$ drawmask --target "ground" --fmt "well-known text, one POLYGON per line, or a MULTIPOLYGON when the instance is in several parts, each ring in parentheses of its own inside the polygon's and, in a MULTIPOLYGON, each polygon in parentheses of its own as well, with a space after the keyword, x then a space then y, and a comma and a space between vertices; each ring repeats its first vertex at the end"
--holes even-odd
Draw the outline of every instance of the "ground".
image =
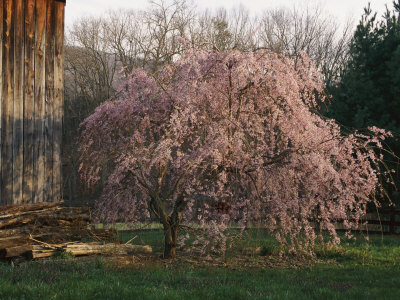
MULTIPOLYGON (((291 256, 280 257, 277 245, 263 234, 252 234, 250 238, 222 258, 200 259, 180 253, 179 259, 167 261, 158 258, 160 232, 148 232, 140 235, 139 239, 155 248, 156 253, 152 255, 121 257, 96 257, 76 259, 61 257, 55 259, 26 263, 16 266, 0 263, 0 299, 232 299, 400 299, 400 237, 392 236, 370 235, 370 241, 366 242, 360 237, 355 241, 350 241, 337 248, 316 247, 316 256, 313 260, 291 256), (262 255, 244 252, 239 249, 262 248, 262 255)), ((131 238, 133 234, 123 233, 120 238, 126 239, 131 238)))

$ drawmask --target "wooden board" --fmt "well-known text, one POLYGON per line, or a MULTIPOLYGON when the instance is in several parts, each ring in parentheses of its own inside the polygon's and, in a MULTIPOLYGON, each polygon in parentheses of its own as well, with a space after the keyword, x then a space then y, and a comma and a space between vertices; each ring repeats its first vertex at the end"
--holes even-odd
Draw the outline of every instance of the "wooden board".
POLYGON ((46 99, 45 104, 45 129, 44 133, 45 161, 45 178, 43 190, 44 192, 44 197, 43 201, 47 202, 53 200, 53 149, 54 145, 53 136, 54 98, 54 58, 55 38, 54 34, 55 24, 55 1, 48 1, 47 4, 46 27, 46 41, 45 78, 46 99))
POLYGON ((3 0, 3 21, 3 42, 2 73, 3 71, 2 99, 1 136, 1 150, 2 162, 1 166, 2 172, 2 179, 0 184, 2 204, 6 204, 11 203, 13 190, 12 184, 13 176, 13 158, 12 154, 13 150, 12 143, 13 133, 12 135, 13 117, 14 91, 14 33, 13 14, 14 10, 13 5, 16 1, 10 0, 3 0))
POLYGON ((64 79, 64 11, 65 3, 59 2, 55 2, 55 9, 56 20, 55 27, 55 48, 54 71, 54 86, 53 125, 54 135, 53 142, 54 140, 53 149, 53 185, 54 201, 60 201, 62 193, 61 189, 62 187, 62 165, 61 160, 62 138, 63 101, 64 79))
MULTIPOLYGON (((1 73, 0 78, 0 178, 2 178, 2 166, 1 168, 2 162, 2 128, 2 102, 3 82, 3 76, 1 73)), ((3 54, 3 21, 0 21, 0 70, 2 70, 3 54)), ((4 1, 2 0, 0 2, 0 20, 3 20, 3 17, 4 1)), ((0 206, 2 203, 2 192, 1 182, 0 185, 0 206)))
POLYGON ((23 203, 29 203, 33 202, 33 157, 34 143, 33 139, 34 131, 34 100, 35 98, 34 93, 35 89, 34 85, 35 73, 35 0, 27 0, 25 6, 25 56, 24 60, 25 64, 24 73, 24 146, 23 181, 23 203))
POLYGON ((13 141, 13 203, 22 203, 23 167, 23 108, 24 90, 23 91, 24 68, 24 6, 23 8, 24 1, 14 1, 15 5, 15 17, 13 17, 14 23, 14 40, 15 44, 14 51, 14 82, 15 86, 14 90, 13 121, 13 133, 12 137, 13 141))
POLYGON ((35 14, 36 18, 36 30, 35 63, 35 89, 34 118, 34 138, 33 167, 34 189, 34 196, 33 203, 42 202, 44 197, 44 189, 43 191, 45 176, 44 129, 45 121, 45 59, 46 51, 45 47, 46 43, 46 16, 47 6, 45 1, 38 0, 36 4, 35 14))
POLYGON ((61 153, 64 79, 63 75, 64 59, 64 12, 65 2, 52 0, 0 0, 0 68, 1 72, 0 81, 0 205, 27 203, 34 203, 61 200, 61 153))

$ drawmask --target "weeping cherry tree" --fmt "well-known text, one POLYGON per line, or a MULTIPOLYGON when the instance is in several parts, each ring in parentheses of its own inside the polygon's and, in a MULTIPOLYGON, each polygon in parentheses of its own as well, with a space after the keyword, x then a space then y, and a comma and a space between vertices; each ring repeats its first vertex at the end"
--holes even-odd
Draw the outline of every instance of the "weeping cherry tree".
POLYGON ((141 223, 147 218, 155 218, 162 224, 164 231, 164 258, 175 257, 179 242, 185 243, 185 236, 178 237, 181 224, 201 226, 205 234, 197 237, 193 243, 204 251, 224 248, 229 236, 229 226, 236 225, 243 229, 250 224, 264 227, 274 234, 281 244, 296 252, 310 251, 319 233, 314 229, 313 222, 319 223, 318 229, 329 232, 331 241, 337 244, 340 240, 334 226, 339 219, 348 230, 357 227, 368 203, 373 200, 375 195, 382 192, 379 178, 384 173, 379 171, 380 158, 372 148, 382 147, 381 141, 391 134, 374 127, 369 128, 369 134, 355 132, 344 137, 334 120, 324 118, 318 114, 317 105, 324 101, 322 76, 305 54, 294 61, 282 55, 261 51, 244 53, 237 51, 220 52, 208 50, 188 49, 178 61, 165 67, 153 76, 140 69, 135 70, 121 87, 117 97, 102 104, 81 125, 81 174, 88 184, 94 184, 100 179, 101 169, 106 165, 112 169, 102 196, 97 205, 98 217, 104 222, 124 221, 128 223, 141 223), (225 208, 221 212, 221 202, 225 208))

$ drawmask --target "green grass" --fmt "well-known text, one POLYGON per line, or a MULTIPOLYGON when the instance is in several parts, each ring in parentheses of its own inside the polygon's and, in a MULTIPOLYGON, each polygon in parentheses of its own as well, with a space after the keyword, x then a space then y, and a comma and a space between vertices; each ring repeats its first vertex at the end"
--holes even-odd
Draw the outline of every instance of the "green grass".
POLYGON ((155 231, 135 232, 133 233, 129 231, 122 231, 118 233, 118 239, 122 241, 127 242, 133 238, 132 243, 135 244, 144 244, 149 245, 153 247, 153 251, 157 252, 161 251, 163 246, 162 244, 163 236, 163 232, 161 231, 155 231))
POLYGON ((330 258, 335 260, 338 263, 347 263, 352 264, 356 263, 366 265, 395 265, 400 267, 400 236, 387 236, 383 237, 380 235, 369 235, 370 241, 364 241, 361 237, 356 240, 351 240, 342 244, 338 247, 331 248, 321 247, 317 247, 316 252, 317 256, 326 259, 330 258))
MULTIPOLYGON (((250 237, 236 247, 270 247, 265 256, 245 257, 244 264, 239 263, 222 266, 208 266, 204 264, 196 265, 180 260, 170 263, 155 259, 128 266, 120 265, 101 257, 90 260, 68 259, 56 259, 26 263, 15 267, 8 264, 0 264, 0 299, 222 299, 400 299, 400 237, 371 235, 368 245, 360 239, 348 242, 337 248, 316 247, 318 263, 305 263, 301 266, 281 262, 292 258, 279 258, 276 254, 279 250, 275 241, 261 232, 252 232, 250 237), (245 267, 248 259, 260 263, 259 267, 245 267), (275 267, 274 264, 262 265, 267 261, 281 261, 275 267)), ((156 247, 156 251, 161 250, 160 243, 162 232, 129 233, 123 232, 121 236, 125 241, 135 236, 135 243, 143 242, 156 247)), ((227 260, 236 260, 234 251, 227 260)))
POLYGON ((0 299, 187 299, 400 299, 400 269, 396 266, 365 266, 319 265, 312 267, 296 269, 282 269, 278 268, 262 269, 236 270, 221 268, 185 266, 154 266, 123 268, 111 267, 102 262, 80 263, 60 260, 48 262, 44 264, 35 262, 14 268, 5 265, 0 266, 0 299))

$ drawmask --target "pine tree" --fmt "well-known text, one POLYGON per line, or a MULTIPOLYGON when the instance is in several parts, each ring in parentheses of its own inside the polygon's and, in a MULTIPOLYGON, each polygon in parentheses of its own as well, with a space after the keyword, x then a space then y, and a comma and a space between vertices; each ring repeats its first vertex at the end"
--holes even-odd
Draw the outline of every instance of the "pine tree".
MULTIPOLYGON (((354 128, 362 130, 370 126, 375 126, 389 130, 394 134, 394 138, 387 141, 388 146, 395 152, 398 157, 400 156, 400 57, 400 0, 393 2, 393 10, 386 9, 383 19, 377 19, 377 14, 372 12, 370 5, 364 9, 364 13, 351 41, 350 50, 350 58, 343 70, 338 83, 327 88, 332 97, 332 102, 327 115, 335 119, 346 128, 354 128)), ((394 168, 397 172, 397 186, 400 187, 399 180, 399 158, 388 156, 384 158, 388 163, 389 168, 394 168)), ((396 202, 400 201, 399 193, 395 191, 389 191, 396 202)))

